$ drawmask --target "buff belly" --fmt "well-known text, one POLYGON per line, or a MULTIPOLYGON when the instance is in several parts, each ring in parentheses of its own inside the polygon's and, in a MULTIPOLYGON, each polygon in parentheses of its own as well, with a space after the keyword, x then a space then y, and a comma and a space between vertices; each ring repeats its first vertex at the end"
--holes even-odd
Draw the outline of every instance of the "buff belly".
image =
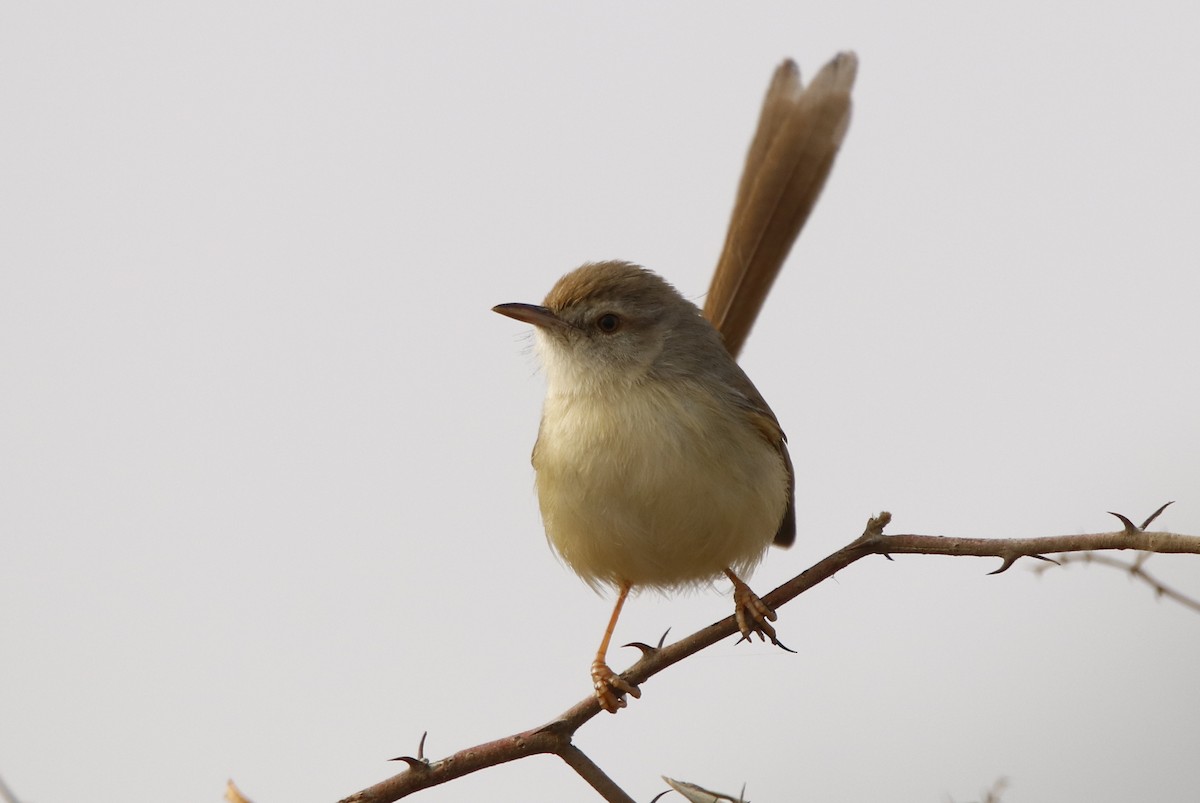
POLYGON ((534 458, 540 506, 548 538, 562 559, 591 586, 626 584, 666 589, 706 582, 727 568, 744 577, 759 563, 779 527, 787 502, 787 472, 778 451, 746 426, 733 426, 714 409, 702 404, 681 407, 672 396, 644 388, 639 393, 623 394, 620 406, 597 396, 548 398, 534 458))

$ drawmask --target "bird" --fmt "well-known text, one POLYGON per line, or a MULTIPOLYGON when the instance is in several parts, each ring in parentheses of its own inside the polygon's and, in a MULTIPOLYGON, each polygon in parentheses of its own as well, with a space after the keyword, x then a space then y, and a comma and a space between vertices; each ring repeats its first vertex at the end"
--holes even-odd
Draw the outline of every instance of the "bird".
POLYGON ((805 89, 794 61, 785 60, 773 74, 739 185, 726 239, 702 310, 657 273, 623 259, 587 262, 559 278, 541 304, 504 303, 492 310, 532 326, 548 386, 532 459, 546 538, 568 567, 595 590, 614 589, 617 598, 589 673, 599 707, 613 714, 641 695, 640 688, 608 667, 607 651, 624 603, 633 589, 681 590, 726 578, 732 583, 736 622, 744 641, 753 635, 781 646, 773 625, 777 615, 744 582, 772 544, 786 548, 796 540, 795 476, 785 434, 776 416, 736 360, 770 288, 823 187, 848 128, 857 57, 845 51, 828 63, 805 89))

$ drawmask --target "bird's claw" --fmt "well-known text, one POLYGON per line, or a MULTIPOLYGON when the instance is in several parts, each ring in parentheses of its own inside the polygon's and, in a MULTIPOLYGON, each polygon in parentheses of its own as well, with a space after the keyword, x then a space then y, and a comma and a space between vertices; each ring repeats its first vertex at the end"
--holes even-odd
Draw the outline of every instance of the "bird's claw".
POLYGON ((615 672, 601 659, 597 659, 592 663, 591 672, 595 693, 600 706, 611 714, 627 705, 626 694, 639 699, 641 695, 639 687, 627 681, 615 672))
POLYGON ((761 641, 767 641, 789 652, 795 652, 777 640, 776 630, 771 623, 777 620, 777 615, 773 609, 768 606, 744 583, 738 583, 734 590, 735 615, 737 624, 742 637, 739 641, 750 641, 753 635, 758 635, 761 641))

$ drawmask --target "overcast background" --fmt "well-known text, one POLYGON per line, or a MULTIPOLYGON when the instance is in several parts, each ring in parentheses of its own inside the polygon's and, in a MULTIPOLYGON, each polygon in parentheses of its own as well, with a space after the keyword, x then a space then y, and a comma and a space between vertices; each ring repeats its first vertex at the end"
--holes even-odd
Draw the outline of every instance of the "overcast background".
MULTIPOLYGON (((755 4, 41 3, 0 4, 0 774, 26 803, 218 801, 229 776, 257 803, 332 801, 402 769, 384 759, 415 752, 422 730, 433 758, 541 723, 590 693, 587 669, 610 607, 556 561, 541 532, 529 459, 544 388, 523 326, 488 311, 496 302, 539 301, 559 275, 587 259, 627 258, 654 268, 699 301, 718 254, 741 163, 771 71, 788 55, 809 75, 842 48, 861 57, 853 125, 828 185, 746 348, 743 363, 789 433, 798 479, 798 545, 771 555, 752 582, 763 593, 857 536, 869 515, 891 509, 894 532, 1003 537, 1113 530, 1112 509, 1139 520, 1170 499, 1162 528, 1200 534, 1200 17, 1193 3, 835 3, 755 4)), ((863 560, 780 611, 780 637, 800 654, 727 641, 653 679, 626 711, 589 722, 577 742, 638 800, 650 800, 666 774, 764 802, 967 800, 1007 776, 1006 801, 1195 801, 1200 784, 1200 617, 1110 570, 1075 566, 1037 576, 1028 561, 995 578, 996 560, 914 557, 863 560)), ((420 794, 427 801, 595 799, 562 762, 539 756, 420 794)), ((727 584, 675 599, 643 594, 626 607, 617 643, 686 634, 731 612, 727 584)), ((1154 557, 1147 568, 1200 596, 1200 556, 1154 557)))

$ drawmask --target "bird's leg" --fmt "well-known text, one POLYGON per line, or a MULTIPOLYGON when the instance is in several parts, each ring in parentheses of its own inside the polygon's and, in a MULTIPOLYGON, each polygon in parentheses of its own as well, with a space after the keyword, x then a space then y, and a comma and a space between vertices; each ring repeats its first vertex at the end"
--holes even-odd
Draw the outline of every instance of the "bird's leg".
POLYGON ((731 570, 727 568, 723 571, 733 584, 736 621, 743 640, 748 641, 754 633, 763 641, 770 640, 772 644, 788 649, 777 640, 775 628, 769 623, 777 619, 776 613, 768 606, 731 570))
POLYGON ((626 706, 625 693, 640 699, 640 689, 635 685, 630 683, 615 673, 606 663, 606 653, 617 622, 630 588, 629 583, 622 583, 619 588, 619 592, 612 614, 601 643, 591 667, 591 674, 596 696, 602 708, 611 713, 615 713, 618 709, 626 706))

